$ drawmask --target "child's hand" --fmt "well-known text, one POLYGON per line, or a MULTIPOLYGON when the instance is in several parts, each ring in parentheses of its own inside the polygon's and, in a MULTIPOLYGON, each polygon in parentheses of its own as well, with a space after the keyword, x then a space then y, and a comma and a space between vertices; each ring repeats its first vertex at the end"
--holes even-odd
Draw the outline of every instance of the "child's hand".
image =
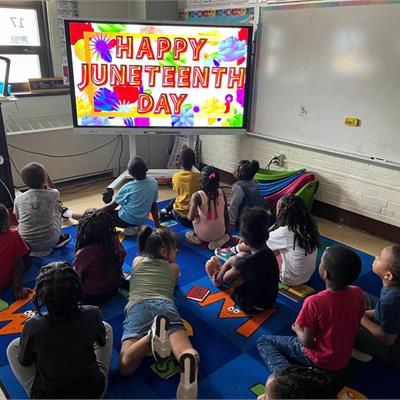
POLYGON ((303 328, 297 324, 295 323, 293 323, 292 326, 292 330, 297 334, 299 332, 303 332, 303 328))
POLYGON ((31 292, 32 294, 32 289, 23 287, 22 286, 18 288, 15 288, 14 291, 14 295, 16 299, 20 299, 28 297, 31 292))

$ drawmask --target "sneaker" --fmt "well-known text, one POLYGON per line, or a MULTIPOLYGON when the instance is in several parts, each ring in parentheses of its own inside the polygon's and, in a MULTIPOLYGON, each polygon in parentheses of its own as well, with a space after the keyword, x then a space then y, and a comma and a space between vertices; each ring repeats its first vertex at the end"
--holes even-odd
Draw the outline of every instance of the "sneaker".
POLYGON ((68 219, 72 217, 72 211, 66 207, 63 207, 62 210, 62 216, 63 218, 68 219))
POLYGON ((192 244, 202 245, 200 244, 204 243, 197 237, 193 231, 189 231, 185 233, 185 235, 186 241, 192 244))
POLYGON ((173 218, 173 216, 172 212, 169 212, 164 208, 160 210, 159 215, 159 220, 161 221, 165 221, 173 218))
POLYGON ((352 353, 351 357, 359 361, 364 362, 369 362, 371 361, 373 357, 370 355, 362 352, 354 348, 352 351, 352 353))
POLYGON ((138 235, 140 228, 140 226, 130 226, 123 229, 123 233, 127 236, 134 236, 138 235))
POLYGON ((230 249, 231 248, 216 248, 214 252, 214 253, 218 258, 224 262, 225 262, 231 257, 235 255, 230 249))
POLYGON ((43 257, 47 256, 51 254, 51 250, 46 250, 42 251, 32 251, 28 254, 32 257, 43 257))
POLYGON ((152 353, 156 361, 159 362, 165 361, 171 354, 171 345, 170 345, 168 332, 169 326, 169 321, 167 317, 162 315, 157 315, 154 319, 152 326, 149 332, 149 337, 150 335, 152 353))
POLYGON ((67 233, 64 233, 60 235, 60 238, 58 242, 53 248, 55 249, 60 248, 64 246, 71 241, 72 237, 71 235, 67 233))
POLYGON ((222 246, 229 241, 230 238, 228 234, 224 234, 222 238, 221 239, 209 242, 208 247, 209 249, 213 251, 222 246))
POLYGON ((176 400, 193 399, 197 399, 198 389, 197 374, 198 376, 198 361, 194 355, 190 353, 187 353, 182 355, 179 361, 180 377, 180 381, 177 389, 176 396, 176 400))

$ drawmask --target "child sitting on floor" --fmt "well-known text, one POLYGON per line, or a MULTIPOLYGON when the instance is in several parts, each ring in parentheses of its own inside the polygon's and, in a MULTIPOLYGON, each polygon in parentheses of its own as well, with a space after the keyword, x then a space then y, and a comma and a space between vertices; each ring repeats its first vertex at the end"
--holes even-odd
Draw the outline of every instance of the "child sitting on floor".
POLYGON ((320 275, 326 285, 326 290, 305 299, 300 312, 292 328, 297 336, 260 336, 257 346, 261 356, 271 372, 288 367, 293 363, 312 367, 316 366, 326 371, 338 371, 347 367, 351 356, 355 337, 365 308, 363 292, 359 287, 349 285, 359 276, 361 269, 361 260, 355 252, 342 246, 331 246, 326 249, 322 257, 320 265, 320 275))
POLYGON ((220 179, 218 170, 210 165, 202 169, 201 176, 201 190, 193 194, 190 204, 188 219, 193 222, 194 231, 186 232, 185 236, 188 241, 193 243, 200 244, 203 242, 209 242, 208 247, 211 251, 223 245, 229 240, 229 235, 226 233, 229 228, 229 221, 225 195, 219 187, 219 183, 220 179))
POLYGON ((176 263, 176 240, 169 230, 163 229, 153 229, 148 226, 142 226, 138 236, 138 242, 139 256, 134 259, 131 273, 129 301, 125 309, 125 320, 123 324, 123 330, 119 369, 122 375, 130 375, 134 373, 151 348, 156 361, 162 361, 169 357, 172 351, 179 364, 181 376, 176 395, 177 399, 197 399, 197 377, 199 365, 199 357, 197 351, 193 349, 180 316, 174 303, 173 294, 179 274, 179 267, 176 263))
POLYGON ((237 305, 245 312, 251 314, 257 313, 274 305, 278 293, 279 273, 278 264, 273 252, 265 245, 268 238, 268 216, 265 210, 258 208, 249 208, 243 211, 240 222, 240 232, 243 240, 250 250, 251 254, 247 253, 240 253, 229 258, 221 268, 219 262, 215 263, 215 257, 206 264, 206 271, 214 284, 218 287, 225 283, 235 288, 231 296, 237 305))
POLYGON ((37 278, 33 303, 38 314, 26 320, 20 338, 14 339, 7 348, 7 357, 12 370, 30 398, 99 398, 104 396, 107 386, 107 376, 112 353, 113 332, 111 326, 103 321, 98 308, 93 306, 80 306, 83 294, 81 283, 78 276, 68 263, 62 262, 55 262, 43 267, 37 278), (41 312, 44 306, 47 311, 46 315, 41 312))
POLYGON ((65 245, 71 240, 71 236, 66 233, 61 233, 61 217, 60 195, 58 191, 54 186, 50 178, 43 165, 33 162, 23 167, 21 171, 22 180, 29 189, 15 198, 14 207, 14 212, 18 220, 18 229, 22 238, 30 248, 32 256, 45 256, 49 254, 53 248, 59 248, 65 245))
POLYGON ((195 161, 195 153, 191 148, 187 147, 180 152, 179 160, 182 166, 182 170, 174 174, 172 178, 172 183, 173 189, 177 194, 176 199, 172 200, 169 205, 160 211, 160 219, 164 219, 168 217, 171 212, 178 222, 184 226, 192 229, 192 222, 188 219, 189 205, 192 195, 200 189, 200 176, 198 172, 192 171, 195 161))
MULTIPOLYGON (((317 227, 302 199, 294 195, 282 197, 278 202, 276 212, 277 222, 270 230, 267 246, 277 255, 281 257, 280 276, 280 280, 290 286, 297 286, 307 282, 311 277, 315 270, 319 241, 319 235, 317 227)), ((216 249, 215 254, 219 257, 226 258, 243 251, 249 251, 243 243, 241 243, 229 249, 216 249)))
POLYGON ((21 281, 24 272, 31 264, 31 260, 29 256, 29 248, 22 239, 19 233, 16 229, 10 229, 10 223, 8 210, 4 205, 0 203, 0 258, 1 262, 0 273, 0 290, 4 289, 13 282, 13 291, 14 295, 17 299, 27 297, 31 291, 31 289, 22 287, 21 281))
POLYGON ((234 177, 237 181, 233 184, 229 204, 229 219, 231 227, 233 228, 237 226, 240 219, 241 214, 245 208, 254 207, 258 207, 266 209, 266 203, 261 195, 256 181, 252 180, 259 169, 259 163, 255 160, 250 161, 248 160, 241 160, 233 173, 234 177))
POLYGON ((74 262, 74 269, 78 274, 82 282, 84 293, 84 301, 89 304, 99 305, 118 293, 122 278, 122 267, 126 254, 125 250, 118 239, 114 223, 112 217, 109 213, 101 212, 94 210, 88 210, 83 215, 79 222, 76 244, 76 252, 74 262))
POLYGON ((336 399, 337 397, 330 378, 325 373, 319 369, 310 367, 292 366, 277 371, 269 376, 265 386, 265 393, 256 400, 294 399, 336 399))
POLYGON ((136 235, 142 224, 144 224, 150 211, 156 227, 160 226, 157 206, 158 192, 158 186, 157 182, 154 178, 146 176, 147 171, 147 167, 144 161, 139 157, 133 157, 128 164, 128 172, 135 179, 123 185, 113 202, 101 208, 100 211, 111 212, 114 220, 115 226, 123 228, 126 235, 136 235), (120 206, 119 210, 115 209, 120 206))
POLYGON ((393 367, 400 368, 400 246, 397 245, 384 248, 379 256, 376 257, 372 267, 373 272, 382 280, 383 285, 379 299, 377 302, 368 296, 367 309, 361 321, 361 326, 358 331, 355 344, 355 348, 360 351, 370 355, 393 367))

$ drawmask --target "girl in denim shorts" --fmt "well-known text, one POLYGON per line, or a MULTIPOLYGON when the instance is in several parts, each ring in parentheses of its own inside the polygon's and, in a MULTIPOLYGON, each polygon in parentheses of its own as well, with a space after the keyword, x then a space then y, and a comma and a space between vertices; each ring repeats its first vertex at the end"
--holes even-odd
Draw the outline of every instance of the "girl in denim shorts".
POLYGON ((138 236, 138 242, 139 256, 134 259, 131 273, 129 300, 125 310, 119 368, 121 375, 130 375, 134 373, 151 348, 154 357, 158 362, 167 359, 173 353, 179 363, 181 376, 176 395, 177 399, 197 399, 197 376, 199 364, 199 355, 191 344, 173 300, 173 295, 179 273, 179 266, 175 263, 177 242, 171 232, 165 229, 153 229, 148 226, 142 226, 138 236))

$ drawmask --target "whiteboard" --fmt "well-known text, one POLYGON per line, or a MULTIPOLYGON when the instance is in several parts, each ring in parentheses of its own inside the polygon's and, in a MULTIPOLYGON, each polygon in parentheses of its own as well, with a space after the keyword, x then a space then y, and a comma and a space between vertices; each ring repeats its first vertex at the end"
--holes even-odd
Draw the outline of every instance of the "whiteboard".
POLYGON ((400 162, 400 4, 350 5, 345 6, 341 5, 317 5, 269 6, 261 8, 255 91, 255 112, 252 131, 264 136, 330 150, 345 155, 354 154, 368 159, 372 157, 395 163, 400 162), (360 127, 345 126, 345 117, 353 117, 361 119, 360 127))

